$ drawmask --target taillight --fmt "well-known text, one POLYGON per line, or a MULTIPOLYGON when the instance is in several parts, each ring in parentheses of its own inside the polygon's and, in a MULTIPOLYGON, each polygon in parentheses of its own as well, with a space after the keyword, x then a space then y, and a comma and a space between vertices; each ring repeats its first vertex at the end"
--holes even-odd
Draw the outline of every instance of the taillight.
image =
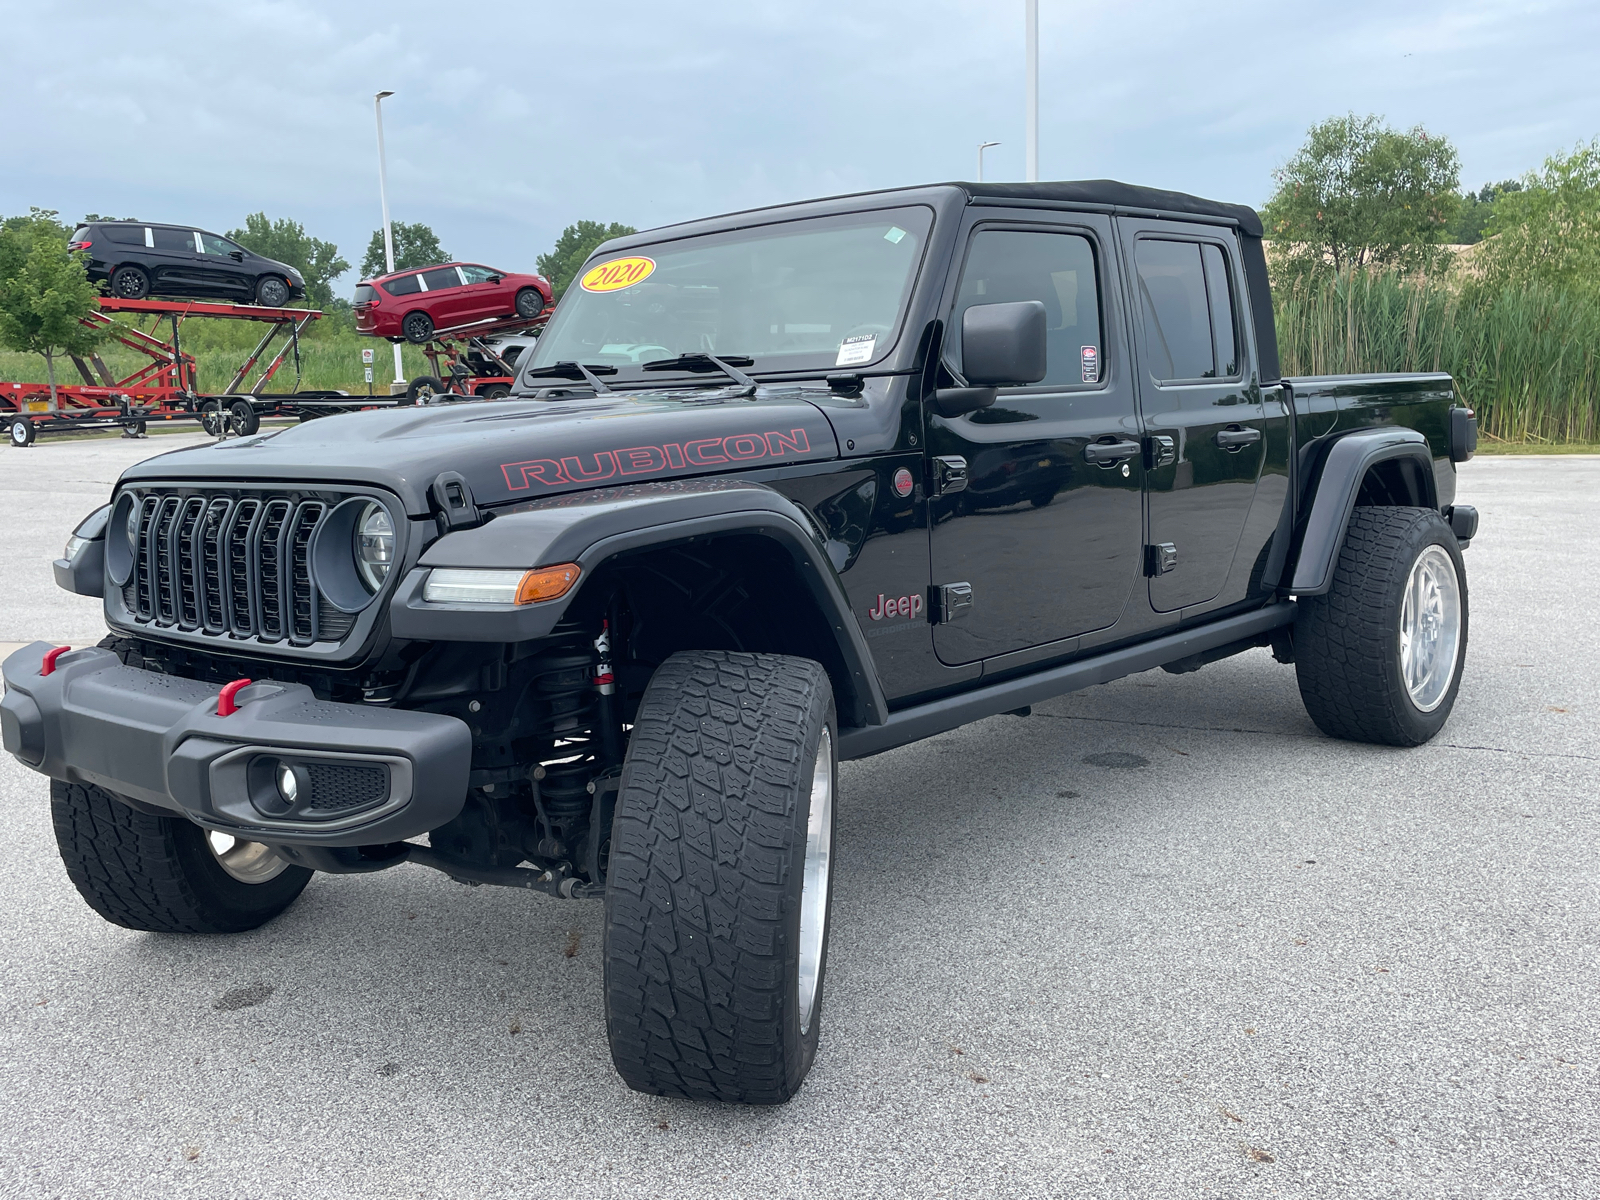
POLYGON ((82 251, 89 250, 92 245, 92 241, 80 241, 76 242, 69 242, 68 247, 69 251, 82 251))

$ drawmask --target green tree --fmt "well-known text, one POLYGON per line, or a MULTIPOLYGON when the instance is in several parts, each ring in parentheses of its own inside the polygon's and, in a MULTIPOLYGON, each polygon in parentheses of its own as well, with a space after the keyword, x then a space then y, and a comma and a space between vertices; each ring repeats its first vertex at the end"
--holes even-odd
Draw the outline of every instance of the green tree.
POLYGON ((16 217, 0 222, 0 344, 17 351, 42 354, 46 360, 53 407, 58 404, 54 358, 60 354, 79 355, 90 353, 106 336, 103 329, 85 325, 81 319, 96 311, 97 287, 88 280, 84 255, 67 250, 69 230, 56 220, 57 212, 34 208, 28 217, 16 217))
MULTIPOLYGON (((451 261, 451 256, 441 248, 438 237, 428 225, 421 223, 392 222, 394 245, 395 271, 429 266, 451 261)), ((368 279, 387 273, 382 229, 373 232, 361 268, 361 278, 368 279)))
POLYGON ((551 282, 555 297, 558 301, 573 281, 579 269, 597 246, 610 239, 638 232, 633 227, 617 223, 606 225, 593 221, 584 220, 568 226, 562 233, 551 253, 539 256, 536 261, 538 272, 551 282))
POLYGON ((1447 241, 1453 244, 1469 245, 1479 243, 1483 238, 1485 229, 1493 214, 1495 201, 1504 194, 1523 190, 1522 182, 1515 180, 1507 180, 1496 184, 1486 184, 1476 192, 1466 192, 1461 197, 1460 206, 1445 236, 1447 241))
POLYGON ((1392 268, 1408 271, 1434 269, 1445 260, 1439 244, 1459 206, 1459 158, 1447 138, 1428 134, 1420 125, 1403 132, 1388 127, 1379 116, 1356 117, 1353 113, 1313 125, 1302 148, 1273 176, 1279 186, 1261 213, 1268 237, 1276 243, 1273 258, 1279 269, 1295 275, 1368 268, 1392 268))
POLYGON ((1484 282, 1492 286, 1540 282, 1559 288, 1592 293, 1600 289, 1600 143, 1600 138, 1577 145, 1571 154, 1547 157, 1543 170, 1524 177, 1522 190, 1500 195, 1485 233, 1487 241, 1480 252, 1484 282))
POLYGON ((296 268, 305 280, 308 299, 317 309, 328 309, 333 303, 332 281, 350 269, 350 264, 340 256, 336 244, 309 236, 301 224, 286 218, 270 220, 263 211, 246 216, 244 228, 230 231, 226 236, 253 252, 296 268))

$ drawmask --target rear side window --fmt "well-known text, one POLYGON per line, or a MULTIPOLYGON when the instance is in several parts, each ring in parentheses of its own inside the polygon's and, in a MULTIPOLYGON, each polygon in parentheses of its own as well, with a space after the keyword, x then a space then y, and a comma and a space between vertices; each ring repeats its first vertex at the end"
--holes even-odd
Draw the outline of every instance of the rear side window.
POLYGON ((427 291, 433 292, 461 286, 460 279, 455 267, 451 266, 424 271, 422 275, 427 291))
POLYGON ((378 299, 378 292, 372 285, 360 284, 356 287, 354 303, 358 305, 372 303, 378 299))
POLYGON ((158 251, 191 253, 195 253, 195 240, 193 231, 162 228, 151 228, 152 237, 151 246, 158 251))
POLYGON ((146 231, 144 227, 132 225, 107 225, 100 227, 100 231, 110 241, 117 244, 136 245, 146 245, 146 231))
POLYGON ((1192 380, 1229 377, 1238 374, 1238 354, 1234 306, 1225 257, 1219 247, 1209 244, 1143 238, 1137 243, 1136 256, 1149 373, 1159 381, 1192 380))
POLYGON ((420 293, 422 289, 417 275, 413 274, 387 281, 382 284, 383 290, 392 296, 400 296, 420 293))
POLYGON ((1100 307, 1093 244, 1080 234, 1016 230, 981 230, 973 236, 951 323, 951 355, 959 368, 960 332, 965 311, 975 305, 1037 300, 1045 304, 1047 336, 1047 374, 1038 386, 1098 384, 1105 374, 1101 358, 1100 307))

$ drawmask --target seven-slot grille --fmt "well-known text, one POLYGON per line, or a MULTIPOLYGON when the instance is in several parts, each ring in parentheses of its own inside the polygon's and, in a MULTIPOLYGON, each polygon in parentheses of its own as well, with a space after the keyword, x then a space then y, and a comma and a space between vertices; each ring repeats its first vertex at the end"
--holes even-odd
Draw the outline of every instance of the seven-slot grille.
POLYGON ((354 617, 335 608, 319 594, 312 579, 310 557, 313 535, 335 505, 324 498, 281 495, 183 494, 156 490, 140 497, 135 508, 135 565, 123 596, 129 612, 138 622, 197 633, 305 645, 344 638, 354 625, 354 617))

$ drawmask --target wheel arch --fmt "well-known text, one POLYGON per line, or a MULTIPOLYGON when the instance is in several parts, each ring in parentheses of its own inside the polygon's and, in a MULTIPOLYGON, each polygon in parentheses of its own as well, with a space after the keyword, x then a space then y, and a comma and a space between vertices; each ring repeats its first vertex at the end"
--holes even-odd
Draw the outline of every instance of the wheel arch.
POLYGON ((1298 595, 1321 595, 1330 588, 1336 561, 1356 506, 1439 508, 1438 488, 1429 444, 1422 432, 1407 428, 1387 427, 1352 431, 1333 440, 1322 453, 1308 489, 1309 500, 1299 529, 1291 565, 1289 590, 1298 595))
MULTIPOLYGON (((801 507, 773 489, 757 483, 714 479, 640 484, 533 502, 499 514, 482 526, 449 534, 430 546, 396 592, 390 608, 394 636, 419 640, 522 642, 548 636, 560 622, 600 610, 616 584, 654 575, 664 587, 694 593, 696 571, 719 573, 726 587, 740 589, 744 618, 722 624, 731 645, 676 645, 670 633, 660 634, 661 650, 734 649, 806 655, 818 659, 829 672, 842 725, 880 724, 887 716, 887 703, 866 642, 820 533, 801 507), (435 567, 522 569, 575 561, 582 569, 578 588, 560 600, 517 607, 426 603, 421 595, 428 570, 435 567)), ((659 619, 669 606, 667 596, 642 589, 642 604, 659 619)))

